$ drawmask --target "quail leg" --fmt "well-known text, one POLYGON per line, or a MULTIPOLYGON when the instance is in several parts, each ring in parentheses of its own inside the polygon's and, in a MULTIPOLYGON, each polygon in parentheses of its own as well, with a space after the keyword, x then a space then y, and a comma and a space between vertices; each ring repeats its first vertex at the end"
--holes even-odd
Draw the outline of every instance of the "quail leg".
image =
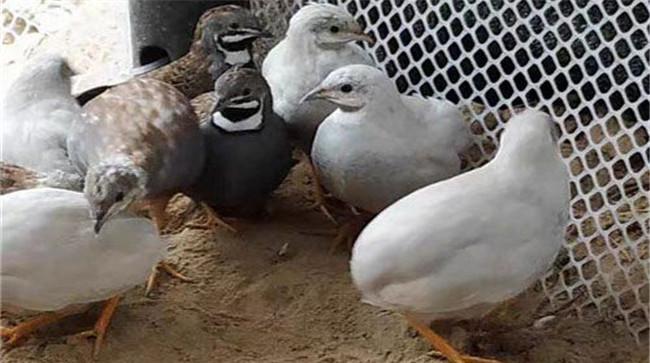
POLYGON ((437 334, 427 326, 421 323, 417 319, 405 314, 404 316, 408 323, 420 333, 433 347, 438 352, 447 359, 450 363, 501 363, 495 360, 462 355, 457 351, 443 338, 437 334))
POLYGON ((193 280, 182 274, 168 264, 167 262, 161 261, 157 265, 153 267, 152 272, 147 280, 145 291, 145 296, 148 296, 151 292, 156 283, 156 282, 161 270, 165 271, 171 276, 180 280, 184 282, 193 282, 193 280))
MULTIPOLYGON (((151 217, 154 221, 158 228, 159 233, 162 234, 162 231, 167 222, 168 216, 165 209, 172 196, 164 196, 159 198, 148 200, 148 206, 149 212, 151 217)), ((192 280, 174 269, 166 262, 163 261, 158 263, 158 265, 154 266, 153 270, 147 281, 145 291, 145 296, 149 295, 153 288, 159 275, 159 271, 163 270, 170 274, 171 276, 179 279, 185 282, 191 282, 192 280)))
POLYGON ((317 173, 315 168, 309 157, 305 152, 301 151, 300 154, 300 159, 307 164, 309 172, 313 181, 316 201, 314 207, 317 207, 326 218, 335 225, 338 225, 338 223, 332 214, 327 207, 325 195, 324 190, 322 186, 319 181, 317 173))
POLYGON ((36 331, 41 328, 52 324, 70 315, 74 315, 74 312, 66 312, 62 311, 58 312, 44 313, 30 320, 10 328, 4 327, 0 327, 0 336, 4 342, 3 347, 6 348, 13 348, 21 344, 22 339, 23 340, 36 331))
POLYGON ((95 341, 93 347, 93 351, 92 355, 94 359, 97 359, 105 338, 107 330, 120 300, 120 296, 115 296, 105 301, 104 306, 97 320, 93 329, 89 331, 78 334, 79 337, 94 337, 95 341))

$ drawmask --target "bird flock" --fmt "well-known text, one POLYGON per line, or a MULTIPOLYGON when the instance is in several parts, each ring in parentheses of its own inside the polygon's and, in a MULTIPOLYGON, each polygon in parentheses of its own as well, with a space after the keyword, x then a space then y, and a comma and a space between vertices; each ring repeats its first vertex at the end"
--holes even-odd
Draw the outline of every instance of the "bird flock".
POLYGON ((294 14, 284 37, 265 57, 260 71, 255 67, 252 46, 256 39, 270 35, 248 9, 230 4, 206 11, 198 21, 189 54, 161 68, 108 88, 93 98, 82 102, 71 95, 72 68, 59 55, 47 55, 28 64, 8 92, 2 108, 2 264, 0 268, 1 302, 4 310, 37 313, 35 318, 0 331, 5 348, 18 345, 37 329, 88 308, 90 303, 105 302, 96 326, 87 334, 96 338, 93 354, 98 355, 121 293, 145 281, 149 293, 160 270, 188 280, 165 262, 166 245, 161 236, 168 219, 165 209, 171 197, 181 192, 208 216, 202 227, 234 230, 221 216, 252 217, 264 213, 266 201, 296 163, 291 150, 298 150, 315 175, 319 208, 341 229, 337 240, 354 241, 350 263, 352 279, 366 303, 402 314, 415 329, 452 363, 497 361, 463 355, 430 329, 429 322, 444 319, 479 319, 500 303, 517 295, 545 273, 561 246, 568 217, 568 175, 557 151, 557 134, 550 116, 540 111, 527 110, 512 117, 505 127, 495 159, 477 169, 461 174, 461 156, 474 141, 457 106, 444 100, 401 95, 389 78, 355 42, 375 42, 346 10, 330 4, 309 4, 294 14), (345 218, 330 213, 325 191, 355 212, 345 218), (136 213, 146 210, 152 221, 136 213))

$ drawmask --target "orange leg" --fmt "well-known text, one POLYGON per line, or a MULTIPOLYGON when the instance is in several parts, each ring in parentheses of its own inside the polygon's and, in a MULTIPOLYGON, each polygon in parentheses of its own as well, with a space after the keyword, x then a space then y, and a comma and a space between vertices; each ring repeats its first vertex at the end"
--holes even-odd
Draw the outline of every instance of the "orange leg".
POLYGON ((45 313, 28 321, 11 328, 1 327, 0 330, 0 336, 4 341, 4 347, 11 348, 18 346, 21 341, 37 330, 45 326, 50 325, 70 315, 75 314, 72 312, 66 312, 62 311, 60 312, 55 312, 45 313))
POLYGON ((215 226, 219 226, 227 230, 232 233, 237 233, 238 231, 233 227, 222 219, 216 211, 205 202, 199 202, 200 206, 204 209, 208 218, 207 222, 203 223, 190 223, 186 225, 187 227, 201 229, 206 229, 210 230, 215 226))
MULTIPOLYGON (((472 356, 462 355, 462 358, 465 363, 501 363, 500 361, 489 359, 477 357, 472 356)), ((448 359, 440 352, 434 350, 433 352, 432 350, 432 355, 436 356, 436 357, 448 359)))
POLYGON ((443 338, 437 334, 427 326, 421 323, 416 319, 405 314, 404 316, 408 323, 418 331, 433 347, 435 349, 451 363, 500 363, 499 361, 470 356, 462 355, 457 351, 443 338))
POLYGON ((300 151, 301 159, 307 164, 314 185, 315 199, 316 197, 315 205, 327 219, 335 225, 338 225, 338 223, 332 214, 327 207, 325 195, 324 190, 319 180, 315 167, 311 161, 309 156, 305 152, 300 151))
MULTIPOLYGON (((159 233, 162 234, 163 229, 166 225, 168 220, 168 215, 165 210, 168 203, 172 196, 161 196, 159 197, 147 200, 147 204, 150 216, 154 221, 157 226, 159 233)), ((165 262, 159 262, 159 264, 154 267, 152 273, 149 277, 146 284, 145 296, 149 295, 149 294, 155 285, 156 280, 159 275, 159 268, 169 273, 172 277, 176 277, 183 281, 192 281, 190 279, 173 269, 170 265, 165 262)))
POLYGON ((149 277, 146 284, 145 291, 145 296, 148 296, 152 291, 161 270, 165 271, 171 276, 180 280, 184 282, 192 282, 193 280, 187 277, 176 270, 167 263, 161 260, 157 265, 153 267, 152 272, 149 277))
POLYGON ((86 338, 91 337, 95 338, 92 355, 94 359, 97 359, 105 338, 107 330, 120 300, 120 295, 111 298, 105 301, 104 306, 92 330, 77 334, 76 337, 86 338))
POLYGON ((107 300, 102 310, 101 314, 96 323, 94 329, 96 337, 93 349, 93 357, 97 359, 100 350, 105 338, 106 332, 109 326, 116 309, 118 305, 120 300, 120 296, 116 296, 107 300))

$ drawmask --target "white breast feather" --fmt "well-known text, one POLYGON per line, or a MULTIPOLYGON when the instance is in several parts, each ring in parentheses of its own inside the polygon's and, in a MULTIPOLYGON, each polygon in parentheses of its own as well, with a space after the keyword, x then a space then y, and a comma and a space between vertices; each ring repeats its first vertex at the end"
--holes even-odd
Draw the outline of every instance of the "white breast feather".
POLYGON ((143 282, 157 262, 163 259, 166 253, 166 246, 150 221, 142 218, 119 216, 107 222, 98 236, 93 231, 94 221, 89 215, 87 202, 83 194, 59 189, 41 188, 7 194, 0 197, 3 207, 12 212, 3 214, 3 238, 1 242, 3 257, 0 269, 0 284, 2 288, 2 303, 29 310, 48 311, 60 309, 69 305, 87 303, 103 300, 143 282))
POLYGON ((233 122, 226 118, 219 112, 213 113, 212 118, 212 123, 217 126, 228 132, 248 131, 259 130, 263 123, 263 110, 261 107, 255 114, 246 119, 237 122, 233 122))

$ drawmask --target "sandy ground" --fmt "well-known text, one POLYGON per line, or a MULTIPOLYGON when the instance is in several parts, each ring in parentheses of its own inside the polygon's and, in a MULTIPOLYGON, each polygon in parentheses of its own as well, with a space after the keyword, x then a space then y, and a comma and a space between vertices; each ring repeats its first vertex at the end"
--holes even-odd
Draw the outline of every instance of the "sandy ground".
MULTIPOLYGON (((269 215, 263 219, 233 222, 240 232, 235 235, 221 229, 210 231, 184 228, 181 215, 188 205, 187 199, 179 198, 169 209, 176 216, 169 225, 170 260, 196 282, 184 283, 164 277, 152 297, 144 297, 142 286, 128 293, 118 309, 100 358, 100 362, 328 362, 438 362, 427 343, 418 337, 399 316, 362 304, 350 280, 347 253, 329 254, 334 229, 324 217, 311 209, 311 185, 303 167, 298 167, 270 202, 269 215)), ((458 347, 467 353, 500 359, 504 362, 577 363, 639 363, 648 361, 648 346, 638 346, 615 313, 606 311, 577 320, 569 306, 550 307, 538 285, 499 309, 483 321, 436 327, 458 347), (533 326, 542 318, 548 322, 540 327, 533 326)), ((80 70, 111 77, 123 70, 124 50, 115 16, 106 15, 120 7, 112 7, 110 1, 93 1, 94 6, 86 6, 71 28, 44 42, 43 49, 64 51, 80 70)), ((24 346, 3 354, 0 361, 10 363, 44 362, 61 363, 90 361, 91 342, 68 337, 73 333, 90 328, 98 312, 96 308, 39 333, 24 346)), ((198 211, 185 219, 203 218, 198 211)))
MULTIPOLYGON (((324 217, 310 208, 310 182, 303 167, 298 167, 271 201, 269 215, 259 220, 233 222, 240 233, 233 234, 221 229, 211 231, 185 228, 181 216, 189 201, 181 197, 168 209, 176 216, 169 225, 170 260, 196 282, 186 283, 164 277, 152 297, 144 298, 142 287, 131 291, 118 309, 100 358, 101 362, 329 362, 437 362, 428 345, 408 328, 400 317, 361 303, 348 275, 348 255, 344 252, 329 254, 333 228, 324 217)), ((500 308, 483 321, 440 327, 439 331, 465 352, 500 359, 504 362, 639 363, 648 361, 647 347, 637 346, 621 321, 594 316, 578 321, 568 310, 549 306, 538 288, 533 289, 500 308), (546 316, 556 316, 540 328, 533 327, 534 322, 546 316)), ((61 363, 90 361, 91 341, 67 338, 67 334, 89 329, 98 313, 95 309, 42 332, 23 346, 5 354, 1 361, 9 363, 41 362, 61 363)), ((186 220, 203 218, 196 210, 186 220)))

